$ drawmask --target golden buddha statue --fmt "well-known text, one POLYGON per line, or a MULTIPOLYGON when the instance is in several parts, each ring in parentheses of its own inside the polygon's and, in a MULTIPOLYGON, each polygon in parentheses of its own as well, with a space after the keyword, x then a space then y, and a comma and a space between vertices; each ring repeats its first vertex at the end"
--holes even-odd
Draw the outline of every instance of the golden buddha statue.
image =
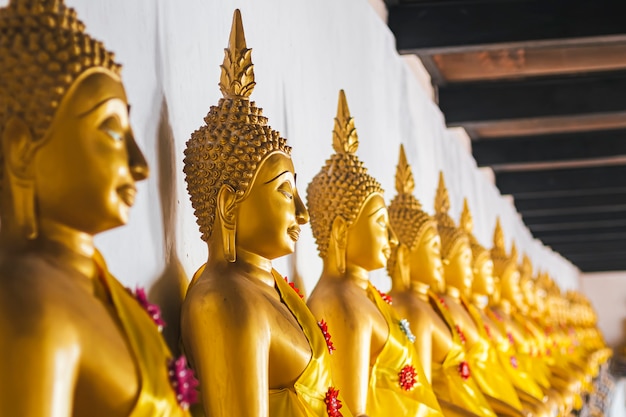
MULTIPOLYGON (((524 305, 522 292, 519 284, 520 274, 517 264, 518 253, 514 243, 508 256, 504 244, 504 235, 498 218, 497 220, 494 235, 494 246, 490 252, 494 263, 494 274, 499 278, 501 299, 499 303, 492 310, 503 332, 505 332, 515 352, 516 363, 523 373, 529 374, 532 378, 541 388, 544 394, 544 402, 553 410, 558 410, 561 415, 567 415, 573 406, 574 397, 564 385, 554 379, 541 353, 541 346, 533 338, 529 330, 529 325, 526 317, 518 313, 517 307, 524 305)), ((531 387, 529 383, 526 387, 526 392, 531 393, 527 390, 531 387)), ((532 395, 537 398, 537 394, 532 395)))
POLYGON ((181 324, 183 344, 200 381, 201 400, 205 414, 212 417, 230 416, 323 417, 351 416, 343 405, 331 376, 329 355, 333 348, 326 324, 317 322, 299 295, 272 267, 272 260, 293 252, 300 233, 300 226, 308 221, 308 213, 297 191, 291 149, 277 131, 270 128, 261 110, 249 98, 255 84, 250 50, 246 45, 240 12, 236 9, 219 85, 223 94, 217 106, 212 106, 205 120, 206 124, 193 133, 185 151, 184 168, 188 189, 203 239, 208 245, 208 261, 196 274, 189 288, 182 307, 181 324))
POLYGON ((550 405, 544 404, 545 396, 539 385, 519 366, 514 345, 509 338, 500 323, 500 318, 491 309, 489 304, 499 301, 496 280, 493 274, 494 270, 494 263, 488 250, 480 244, 473 234, 473 218, 466 198, 460 220, 461 227, 468 235, 472 251, 474 280, 473 281, 471 302, 480 315, 486 332, 494 347, 499 359, 501 368, 514 386, 524 410, 530 411, 532 415, 541 416, 550 416, 550 405))
POLYGON ((473 277, 472 264, 472 252, 468 235, 462 230, 456 227, 448 213, 450 205, 449 198, 442 173, 441 172, 435 202, 436 218, 442 243, 442 259, 444 267, 444 279, 446 283, 446 293, 441 295, 441 301, 449 311, 458 333, 465 346, 467 359, 472 376, 497 415, 502 416, 524 416, 521 403, 512 384, 501 367, 480 315, 468 300, 471 295, 473 277))
POLYGON ((338 110, 333 132, 333 147, 335 152, 308 186, 307 191, 312 230, 323 262, 321 278, 309 298, 308 305, 319 320, 324 320, 332 331, 335 350, 332 360, 334 374, 348 407, 354 415, 376 417, 394 415, 411 416, 441 416, 440 407, 423 372, 419 358, 412 343, 414 337, 406 320, 399 319, 388 303, 390 297, 381 295, 369 282, 368 272, 384 267, 397 240, 390 226, 381 186, 367 171, 355 153, 359 143, 353 119, 350 115, 343 89, 339 94, 338 110))
POLYGON ((0 10, 0 132, 2 144, 0 259, 0 352, 5 359, 0 366, 0 415, 27 417, 60 416, 118 417, 186 416, 194 395, 192 375, 185 368, 184 358, 174 360, 158 329, 162 324, 157 307, 147 302, 144 290, 138 289, 135 296, 108 273, 105 262, 94 246, 93 235, 126 224, 136 191, 135 183, 148 177, 148 166, 134 139, 129 119, 127 98, 113 54, 85 32, 84 25, 62 0, 12 0, 0 10))
POLYGON ((442 292, 444 288, 442 265, 440 251, 441 244, 435 220, 423 210, 419 201, 413 196, 414 186, 414 179, 402 145, 396 175, 396 189, 398 193, 389 205, 389 217, 392 228, 397 231, 399 245, 392 249, 387 266, 388 272, 392 279, 392 288, 390 295, 393 300, 393 307, 401 317, 407 318, 416 337, 414 343, 426 375, 432 386, 445 416, 496 416, 469 373, 463 345, 451 319, 439 302, 435 292, 442 292))

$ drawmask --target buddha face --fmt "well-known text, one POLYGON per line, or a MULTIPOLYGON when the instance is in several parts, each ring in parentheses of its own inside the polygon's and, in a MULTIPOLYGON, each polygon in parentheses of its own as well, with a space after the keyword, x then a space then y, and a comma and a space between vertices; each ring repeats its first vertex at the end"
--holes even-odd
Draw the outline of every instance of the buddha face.
POLYGON ((494 265, 492 260, 488 257, 482 257, 479 263, 475 265, 473 270, 474 276, 474 280, 472 285, 472 289, 474 293, 482 295, 492 295, 495 290, 495 285, 493 273, 494 265))
POLYGON ((410 261, 411 281, 423 282, 429 285, 436 292, 440 292, 444 290, 443 269, 441 258, 441 241, 438 233, 436 227, 429 227, 423 234, 418 243, 410 254, 410 261))
POLYGON ((33 156, 34 180, 37 210, 40 218, 52 221, 92 235, 127 223, 130 208, 134 202, 136 191, 135 182, 146 178, 148 174, 147 164, 135 141, 129 122, 129 109, 124 89, 118 79, 104 71, 94 71, 77 80, 62 101, 48 132, 33 156))
POLYGON ((520 276, 519 271, 515 268, 508 268, 505 271, 501 280, 502 284, 501 293, 502 298, 510 301, 512 305, 518 308, 526 306, 523 302, 523 295, 519 284, 520 276))
POLYGON ((291 158, 282 152, 272 155, 261 165, 246 197, 238 204, 236 216, 236 247, 271 260, 294 252, 295 244, 299 237, 301 225, 309 221, 308 213, 297 191, 294 168, 291 158))
POLYGON ((393 246, 397 245, 397 239, 389 224, 388 214, 383 197, 379 193, 375 193, 368 197, 363 205, 359 214, 353 224, 347 229, 346 254, 346 265, 358 266, 368 271, 379 269, 385 267, 393 246))
POLYGON ((446 283, 460 290, 464 295, 468 295, 472 286, 473 274, 471 265, 472 263, 472 254, 469 242, 468 243, 465 239, 456 246, 454 251, 444 263, 444 274, 446 283))

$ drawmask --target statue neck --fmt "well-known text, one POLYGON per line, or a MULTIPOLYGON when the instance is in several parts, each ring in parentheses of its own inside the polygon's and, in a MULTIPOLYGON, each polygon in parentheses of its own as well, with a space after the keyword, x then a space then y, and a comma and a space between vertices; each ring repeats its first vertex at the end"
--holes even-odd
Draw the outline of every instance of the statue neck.
POLYGON ((430 286, 429 285, 422 282, 416 281, 411 281, 409 289, 421 299, 425 301, 428 301, 428 292, 430 288, 430 286))
POLYGON ((472 294, 472 304, 479 308, 479 309, 484 311, 488 304, 489 299, 487 295, 476 294, 472 294))
POLYGON ((272 264, 270 260, 259 255, 240 248, 238 248, 236 254, 236 259, 233 264, 247 276, 256 278, 270 287, 274 287, 275 285, 274 277, 272 273, 272 264))
POLYGON ((460 300, 461 293, 459 289, 453 286, 447 285, 446 288, 446 294, 451 297, 458 301, 460 300))
POLYGON ((85 233, 48 219, 39 219, 39 230, 38 237, 31 241, 26 242, 25 249, 30 252, 35 252, 41 255, 55 265, 63 267, 69 267, 77 271, 81 274, 90 279, 96 276, 96 266, 93 260, 95 250, 92 234, 85 233))

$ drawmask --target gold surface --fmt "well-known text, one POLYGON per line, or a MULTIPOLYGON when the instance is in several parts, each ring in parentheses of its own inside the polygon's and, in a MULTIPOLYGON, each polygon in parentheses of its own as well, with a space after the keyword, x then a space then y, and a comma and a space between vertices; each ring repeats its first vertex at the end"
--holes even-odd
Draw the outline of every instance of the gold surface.
POLYGON ((0 11, 0 130, 2 140, 2 160, 0 256, 0 352, 6 359, 0 365, 0 415, 25 417, 64 416, 115 417, 180 416, 189 415, 179 406, 169 380, 167 364, 172 357, 154 322, 135 299, 109 273, 93 242, 93 235, 126 224, 136 191, 135 183, 148 177, 148 166, 134 139, 129 121, 127 97, 119 76, 119 66, 102 44, 87 35, 74 10, 67 8, 62 1, 13 1, 0 11))

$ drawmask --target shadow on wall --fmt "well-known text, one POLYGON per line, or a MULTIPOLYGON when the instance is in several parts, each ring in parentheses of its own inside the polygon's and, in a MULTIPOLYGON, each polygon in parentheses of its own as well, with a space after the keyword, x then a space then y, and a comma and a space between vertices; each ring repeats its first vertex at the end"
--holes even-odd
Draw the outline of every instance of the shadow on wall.
POLYGON ((170 124, 168 107, 166 97, 162 96, 160 116, 156 139, 158 168, 157 177, 162 216, 164 236, 165 268, 151 289, 149 295, 150 300, 161 307, 162 316, 166 323, 162 334, 175 357, 181 354, 180 337, 180 313, 182 302, 188 286, 188 279, 176 252, 176 159, 173 133, 170 124))

